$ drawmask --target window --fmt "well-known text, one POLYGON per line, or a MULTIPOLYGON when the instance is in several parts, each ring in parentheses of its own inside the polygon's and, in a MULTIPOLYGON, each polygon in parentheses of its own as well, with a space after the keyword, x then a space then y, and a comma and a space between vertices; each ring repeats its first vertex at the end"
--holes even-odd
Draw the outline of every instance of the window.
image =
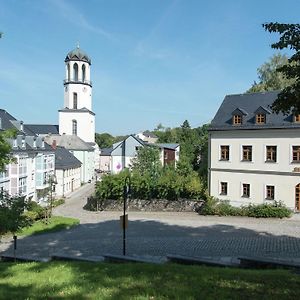
POLYGON ((250 196, 250 184, 243 184, 242 198, 243 197, 249 198, 250 196))
POLYGON ((78 65, 76 62, 73 66, 74 77, 74 81, 78 81, 78 65))
POLYGON ((73 109, 77 109, 77 93, 73 93, 73 109))
POLYGON ((229 146, 226 146, 222 145, 221 147, 220 160, 228 161, 229 159, 229 146))
POLYGON ((275 188, 274 186, 268 185, 266 187, 266 199, 269 200, 274 200, 275 188))
POLYGON ((67 80, 70 81, 70 65, 68 62, 67 69, 67 80))
POLYGON ((294 114, 294 122, 299 123, 300 123, 300 114, 296 114, 295 116, 294 114))
POLYGON ((266 146, 266 161, 269 162, 276 162, 277 158, 277 146, 266 146))
POLYGON ((82 65, 82 81, 85 82, 86 73, 86 69, 85 65, 82 65))
POLYGON ((257 114, 256 117, 256 124, 265 124, 266 122, 266 115, 264 114, 257 114))
POLYGON ((243 156, 242 160, 245 161, 252 161, 252 146, 242 146, 243 148, 243 156))
POLYGON ((293 157, 293 162, 300 162, 300 146, 294 146, 292 147, 293 151, 293 155, 292 153, 293 157))
POLYGON ((220 185, 220 195, 227 195, 227 193, 228 183, 226 182, 221 182, 220 185))
POLYGON ((73 135, 77 135, 77 122, 78 121, 74 120, 72 122, 72 133, 73 135))
POLYGON ((242 116, 238 115, 234 115, 233 118, 233 124, 236 125, 241 125, 242 123, 242 116))

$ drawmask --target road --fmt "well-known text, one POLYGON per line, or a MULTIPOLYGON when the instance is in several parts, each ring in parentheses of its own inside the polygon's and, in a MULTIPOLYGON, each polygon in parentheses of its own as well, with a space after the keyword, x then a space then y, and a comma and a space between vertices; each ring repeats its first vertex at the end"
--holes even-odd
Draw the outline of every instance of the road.
MULTIPOLYGON (((300 260, 300 215, 296 215, 290 219, 261 219, 238 217, 228 217, 200 216, 195 213, 149 212, 129 212, 129 225, 127 231, 127 254, 131 255, 161 257, 170 254, 175 254, 192 256, 221 257, 258 256, 271 257, 275 258, 300 260)), ((90 257, 102 255, 106 253, 117 254, 122 254, 122 231, 120 227, 119 217, 123 212, 90 212, 83 209, 86 199, 93 191, 93 183, 84 186, 67 199, 65 204, 54 209, 54 214, 78 218, 80 219, 80 225, 70 229, 59 232, 27 237, 19 240, 18 253, 24 255, 28 255, 40 257, 46 257, 56 254, 90 257)), ((6 241, 0 245, 0 251, 12 253, 12 244, 6 241)))

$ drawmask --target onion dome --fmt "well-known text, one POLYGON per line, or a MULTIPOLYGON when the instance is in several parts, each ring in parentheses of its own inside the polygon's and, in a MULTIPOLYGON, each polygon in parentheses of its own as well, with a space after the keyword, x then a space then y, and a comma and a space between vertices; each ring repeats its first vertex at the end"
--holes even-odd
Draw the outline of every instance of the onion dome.
POLYGON ((91 64, 91 60, 87 54, 77 46, 76 48, 68 53, 65 59, 65 62, 77 60, 75 61, 83 61, 88 63, 91 64))

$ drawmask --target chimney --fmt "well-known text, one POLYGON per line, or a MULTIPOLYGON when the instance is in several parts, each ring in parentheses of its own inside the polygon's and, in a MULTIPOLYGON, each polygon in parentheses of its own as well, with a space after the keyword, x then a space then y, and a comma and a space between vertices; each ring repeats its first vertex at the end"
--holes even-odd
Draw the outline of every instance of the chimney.
POLYGON ((52 149, 55 150, 56 150, 57 146, 57 143, 55 139, 52 141, 52 149))

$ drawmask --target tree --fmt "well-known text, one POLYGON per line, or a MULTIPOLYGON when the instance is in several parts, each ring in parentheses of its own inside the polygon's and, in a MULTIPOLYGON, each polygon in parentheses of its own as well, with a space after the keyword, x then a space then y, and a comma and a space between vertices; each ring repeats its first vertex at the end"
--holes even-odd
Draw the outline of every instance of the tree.
POLYGON ((11 162, 13 158, 12 159, 11 152, 11 147, 7 140, 9 138, 15 137, 16 131, 12 130, 6 130, 8 131, 4 131, 0 132, 0 172, 5 170, 5 166, 11 162))
POLYGON ((19 230, 24 227, 31 225, 31 220, 24 215, 24 211, 28 205, 26 201, 25 202, 25 197, 11 197, 7 194, 2 192, 0 195, 0 236, 8 232, 15 234, 19 230))
POLYGON ((280 37, 278 42, 272 44, 271 47, 274 49, 279 49, 281 50, 287 48, 291 50, 294 54, 288 59, 288 63, 278 68, 278 70, 284 74, 286 78, 292 81, 290 85, 284 88, 278 95, 276 99, 271 107, 274 112, 277 113, 281 112, 287 115, 291 113, 300 114, 300 24, 289 24, 275 23, 274 22, 262 24, 265 30, 271 33, 279 33, 280 37))
POLYGON ((141 174, 142 175, 148 174, 153 177, 155 177, 158 175, 161 168, 160 157, 160 153, 159 148, 150 146, 144 146, 146 147, 142 147, 137 150, 137 155, 132 161, 132 170, 137 172, 141 174))
POLYGON ((248 93, 257 92, 271 91, 276 90, 281 90, 292 84, 293 80, 289 79, 285 76, 283 72, 278 71, 279 68, 287 64, 288 64, 288 57, 279 53, 273 55, 270 59, 258 68, 257 70, 259 81, 257 84, 255 81, 251 88, 247 91, 248 93))
POLYGON ((103 148, 108 148, 112 146, 115 140, 115 138, 113 136, 108 133, 101 133, 103 134, 96 133, 95 136, 95 140, 98 145, 100 149, 103 148))

